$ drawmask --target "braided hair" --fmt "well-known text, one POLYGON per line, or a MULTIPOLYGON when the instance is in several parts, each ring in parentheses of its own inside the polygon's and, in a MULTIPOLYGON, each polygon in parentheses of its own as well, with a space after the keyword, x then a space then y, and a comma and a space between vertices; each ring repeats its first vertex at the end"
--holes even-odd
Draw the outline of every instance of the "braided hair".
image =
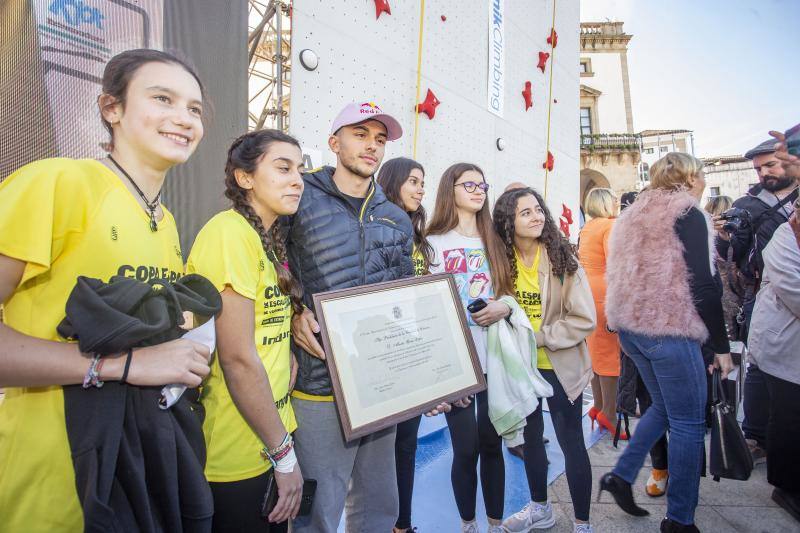
POLYGON ((566 274, 574 274, 578 269, 579 265, 569 241, 557 227, 551 214, 540 194, 530 187, 513 189, 502 194, 496 201, 493 213, 495 228, 505 245, 506 253, 511 270, 512 280, 516 282, 518 275, 515 256, 515 223, 518 200, 524 196, 530 195, 534 196, 542 209, 545 217, 543 228, 539 240, 545 247, 547 254, 552 266, 552 274, 558 277, 562 277, 566 274))
POLYGON ((268 150, 271 144, 278 142, 288 143, 300 148, 299 142, 294 138, 280 131, 272 129, 265 129, 247 133, 236 139, 229 149, 225 169, 225 195, 232 203, 233 209, 245 218, 258 234, 265 254, 275 268, 278 286, 282 293, 289 296, 294 313, 301 313, 303 309, 302 298, 302 289, 285 265, 287 259, 285 240, 286 236, 280 223, 276 220, 270 228, 265 228, 262 221, 251 204, 247 190, 239 186, 235 176, 235 170, 240 169, 248 173, 254 173, 259 163, 268 150))

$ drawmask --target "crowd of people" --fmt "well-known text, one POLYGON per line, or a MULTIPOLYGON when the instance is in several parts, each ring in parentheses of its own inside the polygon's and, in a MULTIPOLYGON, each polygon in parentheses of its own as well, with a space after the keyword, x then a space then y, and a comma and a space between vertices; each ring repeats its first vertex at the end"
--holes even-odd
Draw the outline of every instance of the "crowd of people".
MULTIPOLYGON (((245 133, 231 144, 220 182, 232 206, 210 219, 197 236, 184 266, 175 221, 159 200, 168 169, 189 159, 203 136, 205 94, 201 80, 189 65, 163 51, 133 50, 115 56, 106 66, 98 106, 111 141, 106 159, 42 159, 21 168, 0 183, 0 300, 5 306, 0 332, 0 386, 6 387, 0 413, 0 531, 261 531, 336 532, 344 514, 348 532, 411 532, 417 434, 422 415, 351 442, 344 441, 312 302, 315 293, 435 273, 453 273, 464 308, 481 298, 487 305, 465 315, 489 388, 473 396, 438 405, 425 415, 444 414, 453 445, 452 488, 463 532, 479 532, 476 504, 479 478, 489 532, 526 532, 555 525, 555 514, 548 497, 543 398, 564 456, 576 532, 589 533, 592 472, 583 434, 583 391, 591 384, 594 403, 588 415, 619 440, 629 440, 615 468, 598 481, 626 513, 647 514, 634 500, 631 487, 649 452, 653 466, 646 493, 668 498, 661 531, 692 531, 704 458, 709 375, 715 368, 725 376, 734 368, 729 340, 746 341, 750 356, 744 392, 744 431, 754 458, 765 456, 774 499, 800 521, 800 473, 794 456, 800 435, 800 362, 800 224, 796 215, 800 161, 786 151, 780 135, 749 152, 761 182, 736 203, 714 197, 704 212, 698 205, 705 187, 702 162, 687 154, 670 153, 652 165, 647 190, 618 199, 610 189, 590 190, 585 202, 590 221, 582 228, 577 249, 561 232, 539 191, 514 182, 489 206, 490 181, 476 163, 453 163, 440 177, 430 221, 423 205, 426 175, 422 163, 402 157, 383 162, 386 145, 402 136, 401 124, 374 104, 347 104, 333 120, 328 141, 337 165, 304 172, 300 143, 275 129, 245 133), (117 284, 129 277, 156 287, 175 282, 178 306, 199 276, 211 283, 222 304, 214 322, 216 349, 186 338, 136 344, 108 353, 86 353, 59 333, 78 277, 97 281, 99 298, 114 293, 115 313, 140 317, 117 284), (497 329, 508 325, 529 338, 524 374, 539 398, 521 418, 525 428, 510 435, 493 425, 492 400, 506 393, 488 369, 498 372, 497 329), (503 444, 521 446, 531 502, 506 516, 503 444), (157 391, 177 383, 200 393, 183 395, 173 408, 150 414, 131 390, 157 391), (67 429, 87 408, 94 416, 86 439, 67 429), (102 388, 121 397, 119 412, 100 408, 102 388), (642 416, 632 435, 617 422, 623 413, 642 416), (180 483, 199 468, 205 482, 180 483), (308 479, 316 483, 310 510, 308 504, 308 479), (148 483, 156 470, 167 484, 148 483), (83 399, 80 413, 67 395, 83 399), (105 434, 103 445, 91 443, 94 434, 105 434), (126 468, 113 466, 123 454, 126 468), (268 506, 272 486, 278 497, 268 506)), ((101 335, 124 339, 131 325, 124 326, 101 335)), ((182 325, 179 312, 164 329, 182 325)))

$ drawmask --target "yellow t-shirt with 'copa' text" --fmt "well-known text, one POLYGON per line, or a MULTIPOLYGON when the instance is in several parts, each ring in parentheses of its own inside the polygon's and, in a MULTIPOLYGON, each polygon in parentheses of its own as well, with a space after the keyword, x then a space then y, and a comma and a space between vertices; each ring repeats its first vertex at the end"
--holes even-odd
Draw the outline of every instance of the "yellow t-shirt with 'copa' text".
MULTIPOLYGON (((65 316, 65 304, 79 275, 108 281, 111 276, 120 275, 146 281, 157 278, 174 281, 182 275, 183 266, 177 228, 172 215, 165 209, 156 232, 151 231, 149 216, 117 176, 98 160, 43 159, 22 167, 0 183, 0 254, 22 261, 25 265, 21 282, 4 306, 4 324, 20 332, 41 339, 65 342, 56 332, 57 326, 65 316)), ((0 530, 34 532, 83 532, 83 518, 76 490, 73 466, 65 423, 63 392, 60 387, 6 387, 4 400, 0 405, 0 530)))

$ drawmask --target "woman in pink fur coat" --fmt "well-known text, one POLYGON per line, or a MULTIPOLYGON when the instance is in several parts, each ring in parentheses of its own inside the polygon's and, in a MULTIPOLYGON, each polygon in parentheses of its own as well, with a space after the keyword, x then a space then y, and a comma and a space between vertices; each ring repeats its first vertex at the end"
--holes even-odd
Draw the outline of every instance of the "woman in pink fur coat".
POLYGON ((713 230, 710 220, 697 206, 705 187, 702 162, 688 154, 670 153, 650 166, 651 186, 618 218, 611 236, 607 272, 606 314, 609 326, 618 332, 622 348, 634 362, 653 400, 614 469, 601 478, 600 489, 609 491, 623 510, 638 517, 649 513, 633 501, 631 487, 650 449, 669 430, 667 512, 660 531, 698 531, 694 524, 694 513, 697 506, 705 430, 706 378, 701 345, 716 353, 713 365, 721 368, 724 378, 732 368, 721 300, 721 285, 714 266, 713 230))

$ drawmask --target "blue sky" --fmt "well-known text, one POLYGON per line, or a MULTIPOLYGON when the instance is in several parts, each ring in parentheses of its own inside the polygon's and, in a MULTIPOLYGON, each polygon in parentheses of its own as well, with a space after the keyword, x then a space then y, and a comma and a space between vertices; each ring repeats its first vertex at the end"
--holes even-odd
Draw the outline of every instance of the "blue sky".
POLYGON ((634 35, 629 45, 629 64, 634 125, 636 131, 647 129, 689 129, 694 131, 696 154, 700 157, 741 154, 768 137, 769 129, 785 130, 800 121, 800 0, 581 0, 581 21, 623 20, 625 32, 634 35))

